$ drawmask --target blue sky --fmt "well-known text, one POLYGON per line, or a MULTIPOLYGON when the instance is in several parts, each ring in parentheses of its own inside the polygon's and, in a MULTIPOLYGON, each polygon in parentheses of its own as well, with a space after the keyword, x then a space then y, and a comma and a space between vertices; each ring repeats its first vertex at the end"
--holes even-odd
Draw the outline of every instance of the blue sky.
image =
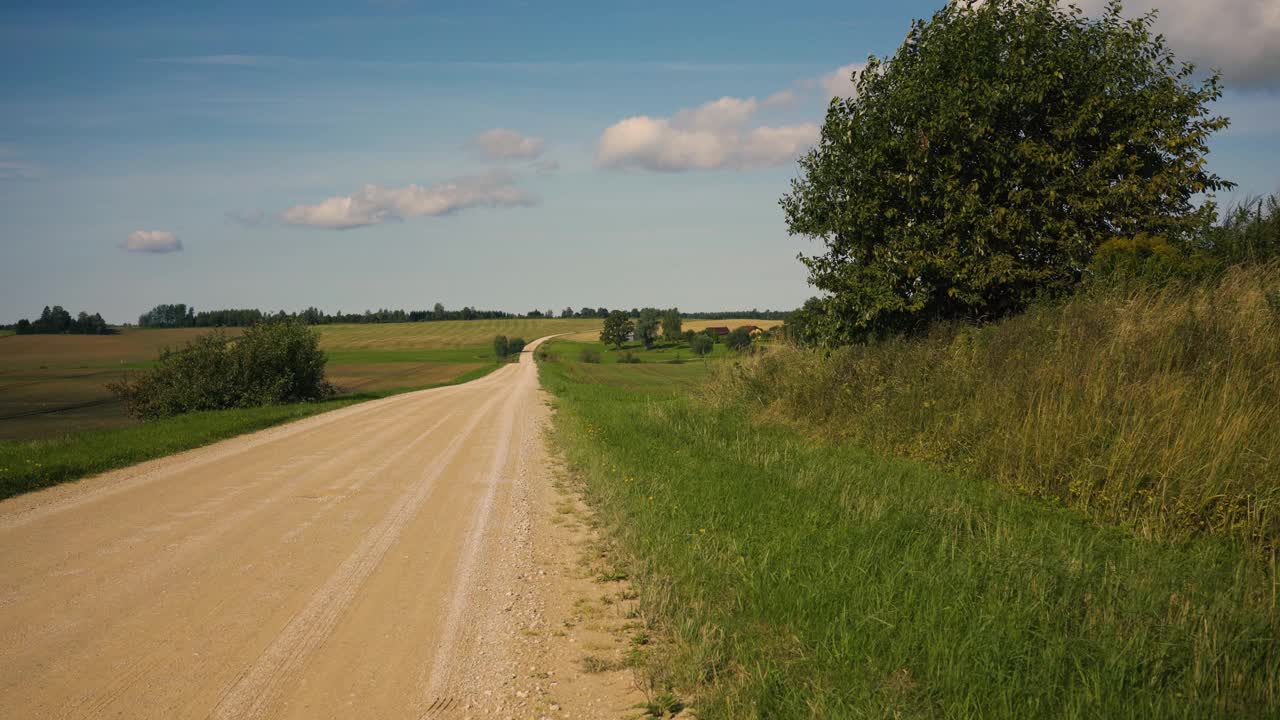
MULTIPOLYGON (((806 239, 788 237, 777 202, 849 65, 895 49, 913 18, 929 15, 939 2, 723 3, 446 3, 349 1, 314 3, 227 2, 197 9, 166 3, 44 3, 0 8, 0 243, 0 321, 10 322, 54 303, 127 322, 158 302, 185 302, 199 308, 248 307, 358 311, 381 307, 475 306, 520 312, 545 307, 677 305, 686 310, 795 307, 810 294, 797 253, 814 249, 806 239)), ((1275 0, 1229 0, 1215 4, 1210 24, 1201 2, 1167 0, 1160 23, 1179 53, 1222 68, 1231 90, 1217 108, 1235 121, 1214 143, 1211 166, 1250 194, 1280 191, 1280 4, 1275 0)))

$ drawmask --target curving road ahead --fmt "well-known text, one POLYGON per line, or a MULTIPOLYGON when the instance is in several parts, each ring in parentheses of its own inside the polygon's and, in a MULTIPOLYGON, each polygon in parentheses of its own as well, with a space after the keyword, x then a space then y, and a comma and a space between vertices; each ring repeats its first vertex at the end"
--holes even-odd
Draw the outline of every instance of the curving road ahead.
POLYGON ((373 401, 145 464, 0 503, 0 718, 414 718, 459 716, 488 666, 472 641, 489 627, 493 598, 502 596, 503 535, 522 518, 521 497, 511 489, 538 434, 536 424, 521 420, 538 400, 536 367, 528 350, 517 363, 470 383, 373 401))

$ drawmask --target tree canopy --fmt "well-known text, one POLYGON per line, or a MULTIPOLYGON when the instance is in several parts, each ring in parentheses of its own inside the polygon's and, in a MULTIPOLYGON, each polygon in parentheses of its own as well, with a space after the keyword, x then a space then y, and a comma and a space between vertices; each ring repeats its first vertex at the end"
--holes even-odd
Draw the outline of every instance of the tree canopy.
POLYGON ((831 101, 818 145, 800 160, 801 175, 781 202, 790 232, 821 240, 826 251, 803 258, 812 284, 822 292, 821 311, 807 318, 819 341, 834 345, 882 332, 911 331, 940 318, 993 318, 1018 310, 1039 295, 1064 291, 1081 279, 1097 247, 1111 238, 1148 234, 1179 242, 1212 221, 1213 202, 1196 205, 1196 196, 1232 186, 1206 169, 1207 140, 1228 121, 1209 112, 1208 105, 1222 95, 1218 75, 1194 82, 1194 67, 1178 62, 1160 37, 1151 33, 1152 15, 1126 20, 1117 1, 1095 20, 1054 0, 991 0, 948 4, 928 20, 916 21, 898 52, 886 61, 873 57, 856 77, 856 95, 831 101))
POLYGON ((636 339, 641 341, 646 349, 652 348, 658 339, 660 318, 658 310, 651 308, 641 310, 634 324, 634 331, 636 339))
POLYGON ((605 318, 599 340, 607 345, 614 345, 616 349, 621 349, 622 344, 627 341, 635 330, 635 326, 626 312, 619 310, 614 310, 605 318))

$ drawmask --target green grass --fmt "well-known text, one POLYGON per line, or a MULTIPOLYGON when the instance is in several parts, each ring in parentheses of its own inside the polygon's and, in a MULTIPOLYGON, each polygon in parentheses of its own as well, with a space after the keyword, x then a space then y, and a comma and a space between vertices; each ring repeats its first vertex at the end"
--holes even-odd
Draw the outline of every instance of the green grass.
POLYGON ((1280 544, 1280 262, 1241 268, 1196 283, 1153 286, 1139 283, 1088 286, 1066 302, 1035 307, 1025 314, 980 327, 939 327, 929 337, 893 340, 823 352, 780 349, 745 362, 721 382, 723 394, 747 399, 760 409, 814 434, 892 455, 912 457, 939 467, 1082 509, 1102 522, 1121 524, 1142 535, 1176 540, 1199 534, 1225 535, 1257 546, 1264 555, 1280 544))
POLYGON ((15 330, 9 329, 0 329, 0 338, 11 336, 15 334, 15 330))
MULTIPOLYGON (((583 351, 591 351, 599 354, 600 364, 617 364, 627 355, 640 363, 684 363, 701 362, 702 358, 694 354, 685 342, 674 343, 660 342, 647 351, 640 342, 626 342, 620 350, 611 345, 598 342, 583 342, 556 340, 547 343, 545 347, 547 352, 569 361, 579 361, 583 351)), ((716 343, 707 359, 723 358, 732 354, 724 343, 716 343)))
POLYGON ((642 614, 660 639, 641 673, 653 698, 675 687, 702 718, 1033 718, 1275 717, 1280 714, 1280 660, 1275 563, 1212 536, 1174 545, 1143 540, 1120 529, 1098 526, 1083 515, 991 484, 967 480, 908 461, 873 456, 849 446, 817 443, 788 427, 759 423, 740 402, 707 403, 682 375, 688 365, 582 365, 562 360, 541 365, 542 381, 556 396, 555 438, 610 535, 614 560, 640 590, 642 614))
POLYGON ((412 391, 458 384, 481 378, 502 366, 495 363, 466 372, 447 382, 424 386, 387 389, 342 395, 327 401, 201 412, 150 421, 137 425, 117 429, 73 432, 58 438, 45 440, 0 440, 0 500, 12 496, 209 444, 221 440, 370 400, 412 391))

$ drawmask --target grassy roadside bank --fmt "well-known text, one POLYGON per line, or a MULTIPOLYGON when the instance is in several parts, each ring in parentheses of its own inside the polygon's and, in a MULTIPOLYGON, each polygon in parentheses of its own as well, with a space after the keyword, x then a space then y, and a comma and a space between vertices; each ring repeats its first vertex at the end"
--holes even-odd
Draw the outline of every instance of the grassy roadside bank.
POLYGON ((1020 315, 980 326, 938 325, 925 337, 890 339, 823 352, 781 347, 751 359, 719 378, 720 391, 809 435, 856 445, 886 456, 907 457, 1079 509, 1103 523, 1122 525, 1141 535, 1175 541, 1198 535, 1223 535, 1258 546, 1265 555, 1280 543, 1280 262, 1239 267, 1202 280, 1171 283, 1121 282, 1090 285, 1064 301, 1035 306, 1020 315))
POLYGON ((494 363, 468 372, 447 382, 423 386, 363 392, 339 396, 325 401, 190 413, 118 429, 76 432, 52 440, 0 440, 0 500, 24 493, 171 454, 366 401, 412 391, 463 383, 480 378, 499 368, 501 364, 494 363))
POLYGON ((1280 713, 1280 647, 1275 566, 1221 539, 1203 538, 1179 545, 1146 542, 1118 529, 1099 527, 1077 513, 985 483, 967 482, 915 463, 878 458, 849 447, 813 444, 791 429, 755 423, 733 402, 719 409, 690 398, 684 380, 655 381, 659 372, 690 373, 689 366, 647 366, 645 383, 629 382, 630 366, 589 365, 562 360, 541 365, 542 381, 556 397, 556 440, 612 537, 619 560, 640 591, 646 618, 668 642, 645 669, 692 699, 699 718, 865 717, 1262 717, 1280 713))

